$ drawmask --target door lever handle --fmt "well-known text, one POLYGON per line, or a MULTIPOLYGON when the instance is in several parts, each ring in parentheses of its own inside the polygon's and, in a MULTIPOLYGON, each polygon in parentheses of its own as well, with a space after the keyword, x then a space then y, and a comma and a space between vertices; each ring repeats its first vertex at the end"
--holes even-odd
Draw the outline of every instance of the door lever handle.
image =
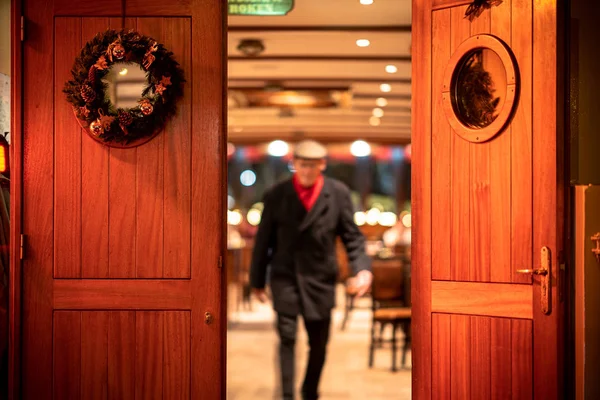
POLYGON ((538 269, 519 269, 515 271, 518 273, 522 273, 524 274, 531 273, 535 275, 539 275, 544 276, 548 274, 548 270, 546 269, 540 268, 538 269))
POLYGON ((544 314, 549 315, 551 314, 551 262, 551 253, 549 247, 543 246, 540 252, 540 261, 541 267, 537 269, 520 269, 516 270, 517 273, 538 275, 541 276, 540 283, 540 300, 541 310, 544 314))

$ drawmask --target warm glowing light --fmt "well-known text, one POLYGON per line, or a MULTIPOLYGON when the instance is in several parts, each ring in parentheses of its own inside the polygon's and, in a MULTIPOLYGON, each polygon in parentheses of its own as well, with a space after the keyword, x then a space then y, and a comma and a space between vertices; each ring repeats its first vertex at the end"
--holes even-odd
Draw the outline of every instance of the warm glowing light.
POLYGON ((237 226, 241 224, 242 220, 242 215, 240 211, 239 210, 235 210, 233 211, 228 211, 227 216, 228 224, 231 225, 237 226))
POLYGON ((370 41, 367 39, 359 39, 356 41, 356 45, 359 47, 368 47, 370 45, 370 41))
POLYGON ((394 65, 388 65, 385 67, 385 71, 388 73, 393 74, 397 72, 398 70, 398 68, 394 65))
POLYGON ((289 145, 284 141, 280 140, 276 140, 272 142, 271 142, 268 147, 268 151, 269 155, 277 157, 281 157, 287 155, 289 151, 289 145))
POLYGON ((360 4, 363 5, 369 5, 373 4, 373 0, 360 0, 360 4))
POLYGON ((356 157, 365 157, 370 155, 371 153, 371 146, 366 142, 362 140, 358 140, 354 142, 353 142, 350 149, 352 155, 356 157))
POLYGON ((256 181, 256 175, 254 171, 250 170, 246 170, 242 172, 240 176, 240 180, 241 184, 247 187, 254 185, 256 181))
POLYGON ((384 116, 384 112, 383 109, 379 108, 374 108, 373 111, 373 116, 380 118, 384 116))
POLYGON ((386 98, 381 97, 376 99, 376 105, 379 107, 386 107, 388 104, 388 102, 386 98))
POLYGON ((371 116, 369 120, 369 124, 372 126, 379 126, 381 123, 380 118, 379 118, 375 116, 371 116))
POLYGON ((367 212, 366 219, 367 224, 373 226, 378 224, 380 215, 381 215, 381 211, 380 210, 376 208, 372 208, 367 212))
POLYGON ((401 221, 406 228, 411 228, 412 224, 411 219, 411 214, 409 213, 404 214, 401 221))
POLYGON ((126 68, 122 68, 119 73, 119 74, 123 76, 127 75, 128 71, 126 68))
POLYGON ((364 212, 360 211, 361 212, 356 212, 354 215, 354 220, 357 226, 363 226, 366 222, 366 215, 364 212))
POLYGON ((261 218, 261 212, 256 209, 252 209, 248 211, 247 216, 248 223, 253 226, 256 226, 260 224, 261 218))
POLYGON ((380 85, 380 89, 381 91, 386 93, 391 92, 392 89, 390 84, 385 83, 380 85))
POLYGON ((381 226, 391 227, 395 225, 397 221, 397 217, 395 213, 391 212, 382 212, 379 217, 379 221, 378 221, 381 226))

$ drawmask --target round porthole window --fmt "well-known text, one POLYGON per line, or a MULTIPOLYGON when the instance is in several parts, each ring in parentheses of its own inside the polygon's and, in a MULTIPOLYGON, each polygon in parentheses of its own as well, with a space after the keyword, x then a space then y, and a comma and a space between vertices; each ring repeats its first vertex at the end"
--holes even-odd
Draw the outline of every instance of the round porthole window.
POLYGON ((492 138, 503 130, 508 124, 516 108, 517 98, 517 70, 514 60, 507 46, 496 37, 489 35, 479 35, 470 38, 461 44, 451 59, 446 71, 443 89, 442 93, 445 113, 454 131, 462 137, 472 142, 483 142, 492 138))

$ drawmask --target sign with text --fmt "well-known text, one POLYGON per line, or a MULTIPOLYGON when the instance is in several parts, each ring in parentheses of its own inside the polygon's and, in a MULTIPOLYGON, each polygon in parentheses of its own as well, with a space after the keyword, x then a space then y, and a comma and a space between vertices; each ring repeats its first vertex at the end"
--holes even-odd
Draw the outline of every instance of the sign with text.
POLYGON ((228 0, 228 15, 235 15, 260 16, 282 16, 287 14, 294 8, 294 0, 228 0))

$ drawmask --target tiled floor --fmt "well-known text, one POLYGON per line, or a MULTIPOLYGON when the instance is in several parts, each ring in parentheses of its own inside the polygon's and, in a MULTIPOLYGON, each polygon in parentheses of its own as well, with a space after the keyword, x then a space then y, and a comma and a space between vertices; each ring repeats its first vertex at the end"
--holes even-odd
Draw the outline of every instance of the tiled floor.
MULTIPOLYGON (((328 356, 321 383, 321 400, 347 399, 352 400, 399 400, 410 399, 411 389, 410 356, 407 361, 407 368, 394 373, 390 372, 391 360, 391 351, 387 348, 376 351, 374 368, 369 369, 367 364, 368 356, 369 323, 370 313, 367 309, 359 309, 354 311, 347 329, 343 332, 339 329, 342 317, 341 307, 335 310, 328 356)), ((228 333, 228 367, 227 400, 270 400, 281 399, 277 396, 278 380, 278 371, 276 365, 277 336, 273 328, 273 313, 269 305, 255 303, 253 312, 241 312, 230 316, 234 322, 228 333)), ((306 337, 301 324, 297 347, 297 370, 299 375, 303 373, 307 355, 306 337)), ((300 385, 302 376, 298 376, 296 384, 300 385)), ((343 306, 343 300, 339 300, 338 305, 343 306)), ((402 353, 398 352, 398 362, 402 353)), ((368 300, 362 305, 368 306, 368 300)))

